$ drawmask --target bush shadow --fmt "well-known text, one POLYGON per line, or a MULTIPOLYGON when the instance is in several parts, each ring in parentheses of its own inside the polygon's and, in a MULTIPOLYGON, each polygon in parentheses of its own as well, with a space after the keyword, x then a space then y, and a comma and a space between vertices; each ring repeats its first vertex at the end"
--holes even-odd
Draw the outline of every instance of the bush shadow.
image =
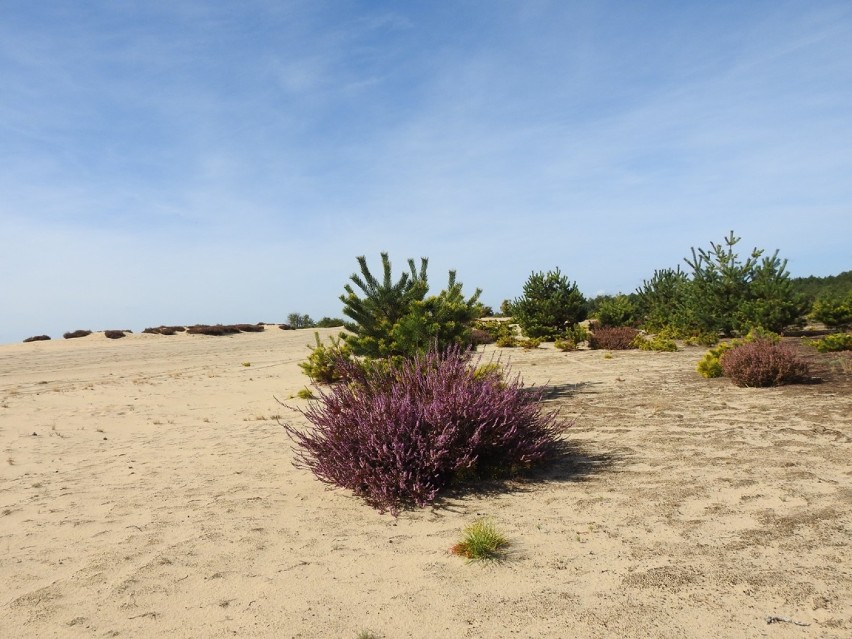
MULTIPOLYGON (((480 498, 508 494, 532 493, 549 483, 579 483, 591 480, 596 475, 612 470, 626 460, 626 454, 618 451, 603 452, 590 450, 586 445, 568 441, 560 441, 555 457, 549 462, 521 474, 508 477, 488 478, 478 478, 452 485, 445 489, 429 507, 435 515, 444 512, 456 512, 462 510, 464 501, 471 497, 480 498)), ((420 510, 416 507, 410 509, 406 507, 400 510, 420 510)))

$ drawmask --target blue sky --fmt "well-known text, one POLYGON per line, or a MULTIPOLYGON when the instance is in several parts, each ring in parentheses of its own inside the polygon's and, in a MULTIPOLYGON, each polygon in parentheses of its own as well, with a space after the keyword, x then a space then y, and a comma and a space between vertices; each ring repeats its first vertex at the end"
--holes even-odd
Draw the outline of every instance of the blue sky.
POLYGON ((139 328, 162 324, 283 321, 290 312, 340 316, 343 287, 362 254, 378 267, 380 251, 388 251, 398 271, 409 257, 428 256, 435 293, 453 267, 469 292, 479 286, 488 305, 518 296, 530 272, 558 267, 587 294, 634 290, 658 268, 677 266, 693 246, 705 247, 735 229, 743 248, 779 249, 794 276, 835 274, 852 268, 852 3, 845 1, 620 2, 526 1, 110 1, 28 2, 0 2, 0 343, 76 329, 139 328))

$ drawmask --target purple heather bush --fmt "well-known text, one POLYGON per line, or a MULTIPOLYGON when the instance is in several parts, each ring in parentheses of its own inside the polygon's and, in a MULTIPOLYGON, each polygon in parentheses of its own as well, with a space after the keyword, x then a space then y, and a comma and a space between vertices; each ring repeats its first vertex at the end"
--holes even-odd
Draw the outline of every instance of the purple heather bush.
POLYGON ((624 326, 618 327, 609 327, 601 326, 594 329, 589 339, 589 346, 593 349, 624 350, 635 348, 633 342, 639 333, 636 329, 624 326))
POLYGON ((766 387, 798 382, 807 377, 809 370, 807 363, 800 359, 793 348, 789 344, 775 343, 765 338, 758 338, 753 341, 743 343, 724 352, 721 357, 720 362, 723 373, 739 387, 766 387))
POLYGON ((303 430, 284 424, 285 429, 296 445, 297 464, 311 470, 321 481, 352 490, 382 512, 398 513, 400 508, 410 505, 424 506, 433 502, 440 491, 455 481, 477 477, 509 476, 553 458, 559 449, 559 433, 567 425, 559 420, 556 412, 546 412, 541 402, 544 389, 525 389, 518 376, 510 377, 503 365, 475 375, 469 352, 455 346, 442 353, 430 352, 391 365, 382 360, 367 364, 341 359, 339 366, 343 381, 325 392, 303 413, 312 426, 303 430))

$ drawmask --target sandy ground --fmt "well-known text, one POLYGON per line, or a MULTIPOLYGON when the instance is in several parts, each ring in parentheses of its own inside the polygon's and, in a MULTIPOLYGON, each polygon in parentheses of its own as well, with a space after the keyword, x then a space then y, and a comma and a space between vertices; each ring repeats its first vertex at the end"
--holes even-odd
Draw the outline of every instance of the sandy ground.
POLYGON ((528 383, 552 383, 549 403, 575 424, 566 433, 574 453, 530 480, 442 498, 436 507, 383 516, 343 490, 328 488, 292 464, 293 453, 275 415, 298 423, 303 417, 276 404, 306 385, 297 363, 305 357, 312 332, 268 330, 227 337, 135 335, 114 342, 99 334, 74 340, 0 346, 0 637, 253 637, 354 638, 362 629, 384 638, 749 637, 797 638, 852 637, 852 412, 850 359, 830 354, 813 360, 823 383, 762 390, 737 388, 725 380, 703 380, 693 371, 703 349, 664 353, 582 351, 563 354, 546 345, 535 351, 502 351, 528 383), (502 562, 469 564, 448 552, 467 523, 489 515, 512 543, 502 562))

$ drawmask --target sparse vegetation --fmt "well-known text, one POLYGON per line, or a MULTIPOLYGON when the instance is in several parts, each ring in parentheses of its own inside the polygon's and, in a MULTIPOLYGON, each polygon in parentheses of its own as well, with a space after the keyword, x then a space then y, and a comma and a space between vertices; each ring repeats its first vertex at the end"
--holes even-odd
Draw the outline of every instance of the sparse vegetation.
POLYGON ((29 337, 23 340, 24 343, 29 343, 39 341, 46 341, 52 339, 47 335, 39 335, 35 336, 29 337))
POLYGON ((129 331, 121 330, 106 330, 104 333, 105 337, 109 339, 119 339, 125 337, 129 331))

